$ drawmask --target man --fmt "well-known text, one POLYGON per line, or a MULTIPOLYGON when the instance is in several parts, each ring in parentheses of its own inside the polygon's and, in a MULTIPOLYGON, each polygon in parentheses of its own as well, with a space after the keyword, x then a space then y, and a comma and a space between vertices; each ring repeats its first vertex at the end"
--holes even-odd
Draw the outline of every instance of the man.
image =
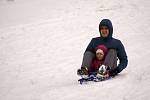
POLYGON ((105 45, 108 49, 109 50, 106 57, 103 65, 101 67, 100 65, 100 70, 106 68, 106 67, 108 68, 109 66, 109 70, 106 71, 109 73, 109 76, 114 76, 121 72, 124 68, 125 69, 128 63, 127 55, 124 47, 120 40, 116 39, 112 37, 113 31, 113 27, 111 21, 108 19, 104 19, 100 22, 99 27, 100 37, 93 38, 89 44, 86 50, 85 51, 82 64, 81 66, 81 70, 78 70, 78 74, 81 75, 79 74, 84 74, 84 71, 86 75, 88 73, 86 72, 91 65, 91 63, 93 59, 94 57, 95 59, 95 48, 99 45, 105 45), (117 66, 117 59, 119 59, 119 63, 117 66))

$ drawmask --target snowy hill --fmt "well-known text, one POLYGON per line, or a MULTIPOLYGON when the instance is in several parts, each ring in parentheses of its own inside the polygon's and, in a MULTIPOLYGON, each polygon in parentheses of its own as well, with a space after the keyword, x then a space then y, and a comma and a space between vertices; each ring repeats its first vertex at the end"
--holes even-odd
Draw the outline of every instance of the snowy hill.
POLYGON ((150 30, 149 26, 150 22, 150 1, 146 0, 124 0, 120 1, 116 0, 111 1, 109 0, 0 0, 0 14, 1 12, 0 21, 0 100, 85 100, 136 100, 148 100, 150 97, 150 66, 149 62, 150 48, 149 43, 150 45, 150 30), (128 67, 118 76, 111 80, 97 83, 93 83, 89 85, 80 85, 77 81, 79 77, 76 74, 76 70, 80 67, 84 51, 93 36, 94 37, 99 36, 98 25, 103 18, 107 18, 111 19, 114 27, 114 32, 113 36, 120 39, 123 43, 127 51, 129 62, 128 67))

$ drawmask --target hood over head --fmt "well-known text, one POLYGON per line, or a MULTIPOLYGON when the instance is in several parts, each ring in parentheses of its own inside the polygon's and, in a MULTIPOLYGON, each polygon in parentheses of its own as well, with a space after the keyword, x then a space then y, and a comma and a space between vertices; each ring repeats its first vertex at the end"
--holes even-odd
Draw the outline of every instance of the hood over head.
POLYGON ((112 38, 113 30, 112 22, 108 19, 104 19, 100 22, 99 27, 99 31, 101 36, 100 28, 103 26, 104 26, 108 27, 109 31, 109 34, 107 38, 112 38))

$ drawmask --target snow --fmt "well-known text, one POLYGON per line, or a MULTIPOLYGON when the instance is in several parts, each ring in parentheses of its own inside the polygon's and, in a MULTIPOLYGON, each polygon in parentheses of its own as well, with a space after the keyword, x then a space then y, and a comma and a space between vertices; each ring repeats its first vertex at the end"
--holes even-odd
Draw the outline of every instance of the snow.
POLYGON ((121 1, 115 0, 43 0, 0 0, 0 14, 1 12, 0 21, 0 100, 86 100, 96 100, 100 99, 105 100, 148 100, 150 97, 150 66, 149 62, 150 48, 149 34, 150 28, 149 29, 150 19, 150 0, 123 0, 121 1), (127 52, 129 61, 128 67, 118 76, 111 80, 97 83, 92 83, 85 85, 80 85, 77 80, 80 78, 76 74, 76 70, 80 67, 84 51, 90 41, 93 37, 99 36, 98 25, 103 18, 108 18, 112 20, 114 28, 114 32, 113 36, 120 39, 123 43, 127 52))

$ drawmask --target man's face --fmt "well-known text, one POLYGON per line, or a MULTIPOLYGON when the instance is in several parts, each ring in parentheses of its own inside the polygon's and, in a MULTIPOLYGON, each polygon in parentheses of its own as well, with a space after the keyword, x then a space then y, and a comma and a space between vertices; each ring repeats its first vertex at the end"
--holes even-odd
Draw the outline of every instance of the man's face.
POLYGON ((107 38, 109 34, 109 30, 108 27, 104 26, 101 26, 100 30, 102 37, 106 38, 106 36, 107 38))

